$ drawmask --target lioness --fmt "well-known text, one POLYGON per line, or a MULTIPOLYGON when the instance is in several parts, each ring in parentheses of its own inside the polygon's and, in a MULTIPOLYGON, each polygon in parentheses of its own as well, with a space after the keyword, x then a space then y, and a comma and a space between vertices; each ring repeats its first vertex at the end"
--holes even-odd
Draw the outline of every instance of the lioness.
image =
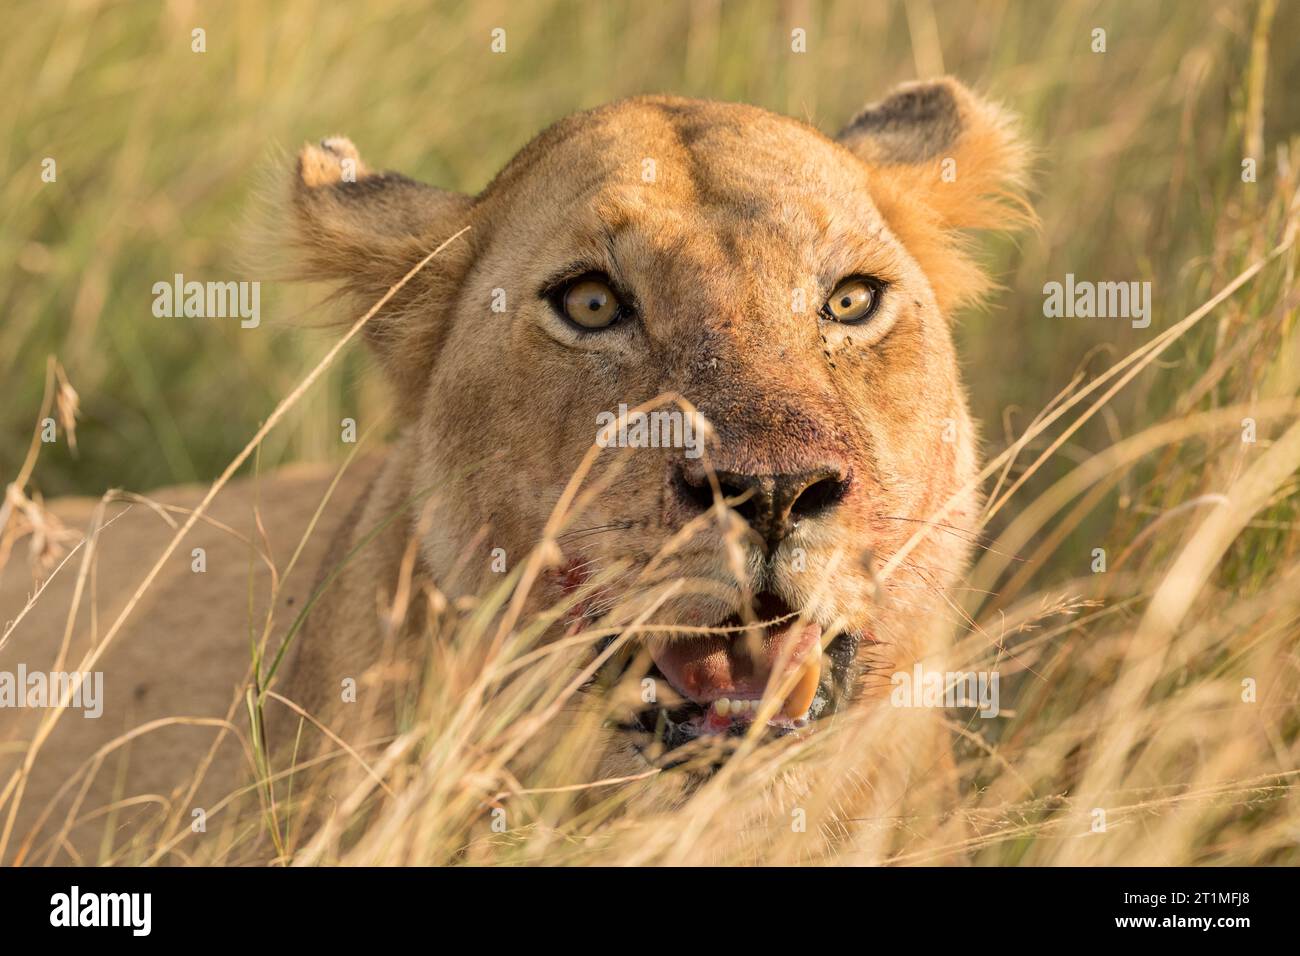
MULTIPOLYGON (((474 198, 367 168, 348 139, 330 138, 301 151, 289 210, 299 266, 306 277, 336 282, 362 311, 399 286, 364 330, 391 382, 404 429, 323 558, 331 576, 293 645, 284 695, 330 726, 341 684, 391 651, 376 589, 389 596, 404 573, 435 582, 449 600, 480 593, 494 581, 493 557, 516 563, 548 540, 546 571, 528 592, 529 609, 569 604, 552 632, 574 635, 614 617, 655 622, 628 666, 661 686, 651 705, 628 706, 604 742, 608 771, 672 762, 692 748, 725 741, 761 720, 776 734, 805 734, 856 698, 869 698, 870 676, 906 669, 944 638, 930 622, 966 563, 977 501, 975 440, 949 331, 953 312, 986 291, 989 280, 968 252, 963 230, 1013 228, 1028 217, 1020 192, 1027 155, 1008 114, 950 78, 903 85, 861 112, 833 139, 798 121, 749 106, 654 95, 629 99, 565 118, 538 135, 474 198), (595 445, 616 444, 612 415, 641 407, 680 412, 669 441, 599 453, 619 467, 560 525, 551 524, 576 468, 595 445), (594 593, 582 590, 615 564, 625 571, 594 593), (886 578, 878 574, 908 544, 886 578)), ((247 628, 224 640, 247 653, 247 628)), ((304 525, 315 501, 298 505, 304 525)))

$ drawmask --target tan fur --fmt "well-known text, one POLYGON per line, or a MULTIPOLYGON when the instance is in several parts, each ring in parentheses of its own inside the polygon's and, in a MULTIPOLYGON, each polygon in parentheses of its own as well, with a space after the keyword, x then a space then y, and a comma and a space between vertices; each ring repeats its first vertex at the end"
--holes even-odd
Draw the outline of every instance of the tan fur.
MULTIPOLYGON (((378 618, 412 534, 418 538, 418 574, 455 599, 489 585, 492 548, 520 562, 537 543, 565 484, 595 439, 597 414, 673 392, 691 402, 715 429, 707 460, 717 470, 790 471, 831 459, 853 476, 848 496, 829 517, 808 522, 781 546, 806 552, 806 572, 778 568, 772 585, 828 628, 835 620, 868 632, 892 667, 904 667, 942 642, 943 592, 964 569, 977 496, 961 492, 956 505, 879 592, 873 571, 975 474, 977 451, 950 334, 951 312, 985 292, 988 280, 970 256, 964 229, 1014 227, 1031 217, 1020 195, 1026 155, 1006 114, 950 79, 904 86, 854 119, 836 141, 801 123, 753 107, 657 96, 627 100, 569 117, 539 135, 474 199, 366 169, 350 142, 336 138, 301 151, 291 203, 293 243, 303 277, 335 281, 358 312, 371 304, 435 247, 468 226, 377 315, 366 331, 394 388, 405 429, 375 483, 340 531, 334 555, 362 548, 322 598, 298 644, 286 693, 328 721, 341 678, 364 674, 390 638, 378 618), (577 337, 538 294, 547 279, 578 260, 604 270, 636 293, 638 319, 602 333, 577 337), (821 322, 815 313, 840 276, 874 274, 889 283, 881 316, 858 328, 821 322), (794 289, 806 291, 807 312, 791 312, 794 289), (815 601, 832 560, 841 561, 825 594, 815 601), (955 162, 956 181, 944 182, 944 160, 955 162)), ((644 573, 632 590, 683 577, 722 588, 666 602, 657 621, 706 624, 735 609, 736 588, 722 530, 710 524, 672 557, 655 559, 688 519, 670 489, 680 449, 644 449, 618 458, 618 479, 569 526, 614 528, 561 545, 559 560, 597 570, 624 561, 644 573)), ((549 577, 535 592, 532 609, 564 600, 563 582, 549 577)), ((616 743, 606 764, 612 773, 636 759, 616 743)))
MULTIPOLYGON (((951 80, 906 85, 857 116, 835 142, 800 123, 747 106, 652 96, 629 100, 566 118, 531 142, 472 203, 427 187, 417 204, 423 218, 408 236, 377 235, 373 212, 344 205, 357 184, 301 185, 295 195, 306 257, 317 277, 343 234, 347 248, 373 247, 375 259, 334 265, 359 307, 429 249, 466 225, 470 231, 413 281, 416 290, 377 322, 374 335, 413 425, 362 530, 422 486, 436 487, 421 548, 422 571, 453 597, 483 589, 492 547, 520 561, 537 542, 567 479, 592 442, 597 413, 669 392, 686 397, 717 430, 709 458, 715 469, 784 471, 829 456, 854 470, 853 492, 835 514, 787 543, 807 551, 808 573, 779 575, 778 586, 797 605, 812 602, 829 561, 842 559, 832 588, 813 613, 824 626, 837 619, 869 631, 885 673, 942 648, 944 590, 964 567, 976 495, 967 491, 886 586, 892 600, 880 602, 872 572, 975 474, 974 440, 949 332, 951 311, 986 292, 988 280, 969 253, 964 229, 1014 227, 1033 217, 1021 195, 1026 155, 1007 114, 951 80), (641 314, 633 326, 578 339, 537 295, 546 278, 577 259, 600 268, 635 290, 641 314), (813 314, 837 277, 869 272, 890 280, 890 329, 821 327, 813 314), (791 314, 792 289, 806 289, 809 313, 791 314), (493 294, 505 296, 506 312, 492 311, 493 294)), ((733 579, 720 532, 708 527, 668 561, 656 557, 687 519, 674 505, 666 477, 681 452, 641 450, 618 461, 618 480, 569 526, 620 528, 564 543, 558 560, 596 571, 625 560, 644 573, 637 586, 678 578, 715 583, 733 579)), ((302 699, 323 704, 341 674, 356 672, 375 647, 356 644, 371 625, 369 608, 340 590, 302 644, 292 689, 302 699)), ((733 596, 670 600, 655 617, 659 622, 708 624, 732 609, 733 596)), ((615 738, 603 771, 614 775, 638 770, 637 756, 615 738)), ((336 142, 303 150, 302 167, 313 169, 353 150, 336 142)), ((562 601, 564 589, 552 580, 537 590, 533 608, 562 601)), ((407 196, 410 181, 393 179, 394 196, 407 196)), ((370 570, 357 569, 359 591, 371 584, 370 570)), ((368 187, 387 198, 384 179, 368 187)))
MULTIPOLYGON (((234 813, 217 805, 253 777, 242 691, 249 678, 251 634, 261 635, 272 581, 266 562, 253 553, 267 545, 281 575, 329 487, 335 469, 302 465, 282 469, 272 478, 239 480, 226 489, 172 557, 94 668, 103 672, 103 715, 90 720, 74 709, 64 712, 33 762, 3 863, 143 861, 154 846, 132 852, 130 840, 140 832, 156 835, 164 820, 188 833, 194 808, 206 809, 214 842, 234 813), (177 717, 225 722, 233 712, 229 733, 214 725, 153 724, 177 717), (120 747, 98 752, 123 735, 142 727, 151 729, 120 747), (206 572, 193 572, 193 548, 205 550, 206 572), (117 799, 141 797, 111 815, 101 812, 117 799), (196 793, 188 785, 216 745, 196 793), (51 842, 72 819, 65 843, 51 842), (264 535, 257 530, 255 515, 261 516, 264 535)), ((74 670, 102 639, 185 517, 204 497, 206 485, 171 488, 149 497, 159 508, 140 502, 112 502, 100 509, 96 499, 61 499, 50 510, 71 529, 97 529, 71 642, 57 665, 86 550, 84 544, 56 574, 42 573, 44 591, 24 614, 34 582, 16 553, 0 577, 0 622, 25 614, 0 651, 0 670, 74 670)), ((272 648, 312 594, 315 573, 351 504, 374 478, 379 462, 364 459, 347 470, 279 594, 272 648)), ((30 743, 47 710, 0 711, 0 789, 23 766, 30 743)), ((164 854, 162 862, 174 863, 204 854, 204 839, 196 834, 176 855, 164 854)), ((242 804, 257 806, 251 793, 242 804)), ((0 811, 0 829, 10 808, 0 811)))

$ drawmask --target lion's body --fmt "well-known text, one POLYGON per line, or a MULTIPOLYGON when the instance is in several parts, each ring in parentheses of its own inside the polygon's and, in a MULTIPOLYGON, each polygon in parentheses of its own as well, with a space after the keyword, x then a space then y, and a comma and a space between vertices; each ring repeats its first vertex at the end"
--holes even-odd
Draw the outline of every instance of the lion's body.
MULTIPOLYGON (((140 831, 157 838, 162 819, 171 819, 167 832, 190 833, 196 807, 208 811, 208 832, 219 833, 233 814, 216 805, 252 780, 244 690, 248 683, 253 635, 262 635, 272 575, 246 542, 258 536, 253 516, 260 514, 268 547, 281 572, 305 535, 305 544, 295 571, 284 579, 275 611, 275 642, 311 596, 316 572, 326 561, 333 538, 355 501, 373 479, 379 462, 361 459, 345 472, 310 535, 308 530, 337 469, 321 466, 293 466, 272 476, 234 481, 211 505, 207 521, 196 526, 166 564, 93 668, 103 672, 103 714, 96 719, 66 710, 36 756, 3 862, 13 863, 36 823, 42 823, 25 861, 89 862, 112 858, 140 831), (49 845, 49 839, 62 831, 73 807, 77 819, 123 798, 154 797, 123 807, 111 817, 96 815, 70 828, 64 845, 49 845), (95 773, 95 754, 122 735, 141 727, 152 728, 123 746, 106 751, 95 773), (210 750, 212 763, 192 796, 188 791, 210 750), (194 548, 203 548, 206 571, 194 572, 194 548), (229 720, 234 733, 225 733, 211 722, 229 720), (199 718, 203 725, 170 722, 170 718, 199 718)), ((70 643, 57 665, 69 611, 74 605, 85 545, 52 577, 0 651, 0 670, 14 672, 21 663, 28 671, 73 670, 112 625, 174 533, 174 526, 144 502, 106 504, 70 643)), ((49 710, 0 711, 0 788, 23 764, 32 738, 49 710)), ((24 611, 33 584, 19 550, 0 578, 0 619, 7 623, 24 611)), ((178 525, 203 498, 207 486, 183 486, 151 494, 150 500, 174 509, 169 515, 178 525)), ((61 499, 50 512, 71 529, 91 528, 100 502, 94 499, 61 499)), ((202 844, 188 843, 169 862, 204 854, 202 844)), ((148 858, 131 852, 125 860, 148 858)))
MULTIPOLYGON (((339 686, 420 645, 385 616, 406 578, 435 584, 452 602, 494 584, 493 555, 518 563, 547 539, 551 570, 530 593, 530 612, 561 602, 576 585, 615 565, 630 569, 625 622, 668 580, 710 581, 722 594, 677 594, 656 605, 657 620, 673 626, 711 625, 735 608, 736 568, 810 618, 820 634, 852 630, 879 673, 943 652, 945 592, 964 568, 977 499, 975 442, 950 333, 951 312, 984 290, 986 279, 964 250, 958 230, 1013 225, 1023 213, 1012 202, 1025 159, 1004 115, 951 81, 908 88, 860 114, 835 141, 800 123, 750 107, 658 97, 634 99, 564 119, 535 140, 474 200, 367 170, 346 139, 303 150, 293 202, 305 276, 340 281, 361 309, 380 297, 441 243, 445 249, 410 278, 366 331, 395 388, 403 435, 340 529, 328 556, 315 556, 329 581, 295 648, 285 693, 342 735, 369 722, 340 718, 339 686), (737 565, 725 524, 683 497, 680 450, 656 448, 617 456, 618 478, 559 527, 600 532, 559 538, 547 526, 571 476, 593 444, 600 413, 667 394, 683 396, 712 426, 707 465, 729 474, 781 477, 816 469, 836 477, 832 509, 805 518, 765 556, 743 549, 737 565), (546 284, 578 265, 630 291, 636 318, 599 333, 576 331, 547 305, 546 284), (852 327, 824 320, 817 308, 842 275, 869 274, 880 279, 884 304, 869 324, 852 327)), ((207 646, 247 647, 234 602, 188 637, 207 646)), ((262 508, 269 521, 301 525, 307 497, 267 487, 262 508)), ((605 774, 625 773, 646 765, 637 750, 606 740, 605 774)), ((936 753, 928 741, 890 744, 924 762, 936 753)), ((239 682, 238 666, 219 670, 226 690, 239 682)), ((866 671, 854 671, 857 697, 867 700, 866 671)), ((247 579, 231 574, 233 594, 247 594, 247 579)))

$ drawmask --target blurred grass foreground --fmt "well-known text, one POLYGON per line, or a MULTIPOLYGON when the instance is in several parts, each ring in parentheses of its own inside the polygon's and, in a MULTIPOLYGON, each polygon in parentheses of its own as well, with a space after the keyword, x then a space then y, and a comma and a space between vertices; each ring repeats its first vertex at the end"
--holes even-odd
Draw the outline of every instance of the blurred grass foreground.
MULTIPOLYGON (((0 63, 3 182, 0 475, 33 499, 212 480, 318 361, 337 335, 318 316, 320 290, 265 284, 259 324, 154 316, 156 282, 243 279, 249 211, 300 142, 342 132, 375 164, 472 193, 539 129, 568 112, 650 90, 752 103, 833 129, 900 80, 951 72, 1019 112, 1035 148, 1039 233, 984 249, 1002 286, 983 310, 958 317, 959 352, 988 459, 1006 460, 986 488, 985 545, 961 592, 957 665, 1006 674, 1016 706, 995 721, 955 722, 950 802, 935 819, 892 821, 878 840, 840 843, 836 862, 1119 863, 1300 863, 1300 747, 1300 344, 1296 233, 1300 213, 1300 9, 1279 3, 941 3, 578 3, 34 3, 15 7, 0 63), (1044 315, 1044 285, 1068 276, 1151 283, 1151 325, 1044 315), (79 396, 76 451, 62 442, 43 447, 33 470, 23 468, 50 380, 53 355, 79 396), (1117 840, 1089 840, 1100 793, 1117 840), (790 55, 791 29, 807 30, 808 54, 790 55), (508 52, 490 53, 490 32, 507 30, 508 52)), ((351 846, 311 844, 305 859, 365 863, 528 862, 801 862, 808 851, 787 832, 736 830, 753 780, 781 770, 761 754, 691 800, 691 841, 673 812, 627 818, 618 792, 593 807, 564 792, 528 798, 523 828, 470 840, 483 806, 462 789, 491 758, 492 741, 447 741, 439 771, 406 781, 427 799, 392 801, 367 839, 351 846)), ((258 466, 343 459, 337 422, 388 423, 384 388, 360 348, 347 352, 262 443, 258 466)))

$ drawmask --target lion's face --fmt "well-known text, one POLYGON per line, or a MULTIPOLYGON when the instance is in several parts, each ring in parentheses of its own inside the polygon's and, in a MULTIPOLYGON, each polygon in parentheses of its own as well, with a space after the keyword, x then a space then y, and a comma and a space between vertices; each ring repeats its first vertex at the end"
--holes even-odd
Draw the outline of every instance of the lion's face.
MULTIPOLYGON (((733 732, 760 718, 784 732, 832 712, 859 688, 867 671, 901 666, 919 651, 919 617, 935 604, 965 562, 976 456, 946 312, 979 291, 981 278, 950 234, 972 216, 1005 208, 986 196, 1019 171, 1018 153, 1001 116, 951 81, 906 89, 858 116, 836 143, 805 125, 751 107, 644 97, 568 118, 542 134, 475 200, 421 194, 381 213, 376 205, 424 188, 398 177, 362 175, 358 183, 331 183, 330 161, 353 154, 336 140, 304 154, 305 203, 328 185, 330 210, 387 224, 395 263, 409 263, 465 222, 471 229, 432 276, 403 297, 373 338, 394 371, 417 449, 416 481, 438 489, 422 547, 426 563, 440 584, 469 566, 455 586, 478 587, 493 552, 519 562, 543 539, 576 469, 595 444, 603 446, 554 539, 560 552, 536 596, 541 605, 570 601, 569 630, 641 619, 653 623, 634 671, 663 678, 664 690, 627 722, 633 732, 653 730, 669 748, 700 735, 733 732), (878 573, 919 530, 921 534, 885 581, 878 573)), ((373 277, 355 291, 375 291, 384 277, 373 277)))

